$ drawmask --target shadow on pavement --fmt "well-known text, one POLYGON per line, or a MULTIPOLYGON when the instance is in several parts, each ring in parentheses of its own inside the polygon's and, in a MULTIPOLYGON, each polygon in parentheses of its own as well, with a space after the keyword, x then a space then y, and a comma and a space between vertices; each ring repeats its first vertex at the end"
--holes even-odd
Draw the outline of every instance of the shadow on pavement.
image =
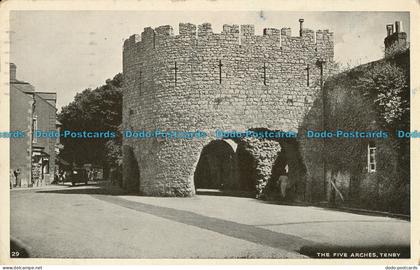
POLYGON ((213 217, 203 215, 188 211, 159 206, 138 202, 129 201, 121 198, 98 195, 94 195, 95 198, 127 208, 141 212, 178 222, 212 231, 228 236, 272 247, 299 253, 306 256, 314 258, 321 258, 317 253, 324 252, 337 253, 342 252, 346 252, 350 255, 351 252, 364 253, 364 252, 376 254, 380 258, 378 253, 401 253, 397 258, 410 258, 410 246, 374 246, 364 247, 362 242, 359 246, 349 246, 343 247, 339 246, 327 245, 302 238, 298 236, 277 232, 256 226, 244 224, 213 217))
POLYGON ((295 252, 302 246, 312 246, 318 243, 304 239, 298 236, 290 235, 269 230, 251 225, 244 224, 199 214, 193 212, 166 207, 137 202, 130 201, 122 198, 110 196, 97 195, 92 195, 97 199, 123 207, 181 223, 219 233, 228 236, 267 246, 295 252))
POLYGON ((255 198, 255 192, 244 191, 226 190, 206 189, 197 189, 196 191, 196 195, 202 195, 219 196, 238 197, 251 198, 255 198))
MULTIPOLYGON (((228 236, 244 240, 255 243, 299 253, 312 258, 342 258, 331 254, 345 253, 349 256, 354 253, 360 254, 369 253, 373 254, 371 258, 386 258, 380 257, 380 253, 399 253, 398 258, 410 258, 410 246, 373 246, 365 247, 362 242, 360 246, 334 246, 308 240, 301 237, 273 231, 263 228, 257 226, 244 224, 199 214, 185 210, 181 210, 138 202, 129 201, 115 196, 126 195, 133 195, 116 186, 113 186, 108 183, 102 183, 100 184, 92 184, 88 186, 70 187, 54 190, 40 190, 35 192, 39 193, 72 194, 84 194, 91 195, 95 198, 104 201, 130 209, 178 222, 219 233, 228 236), (332 256, 320 256, 320 253, 328 253, 332 256)), ((223 192, 217 192, 210 190, 198 191, 197 195, 236 196, 223 192)), ((273 203, 267 201, 255 200, 262 203, 273 203)), ((366 259, 367 257, 360 256, 350 258, 359 258, 366 259)), ((292 225, 287 223, 275 225, 292 225)), ((244 198, 243 194, 235 194, 244 198)), ((333 211, 340 211, 338 210, 327 209, 333 211)))

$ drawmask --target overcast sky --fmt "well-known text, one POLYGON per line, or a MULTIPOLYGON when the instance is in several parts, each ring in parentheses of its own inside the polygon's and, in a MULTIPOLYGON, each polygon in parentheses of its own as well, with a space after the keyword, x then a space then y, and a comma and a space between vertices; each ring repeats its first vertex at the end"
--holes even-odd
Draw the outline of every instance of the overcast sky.
POLYGON ((179 22, 189 22, 197 24, 208 22, 212 24, 214 33, 221 32, 223 24, 255 24, 256 34, 262 34, 262 29, 266 27, 276 28, 291 27, 293 36, 299 34, 299 18, 305 18, 304 27, 315 30, 328 29, 334 32, 335 50, 335 61, 345 65, 355 65, 379 59, 383 56, 383 41, 386 35, 386 25, 400 19, 403 24, 403 30, 409 34, 409 14, 405 12, 314 12, 254 11, 199 12, 163 11, 16 11, 11 13, 10 25, 11 35, 11 61, 17 65, 17 77, 34 85, 37 91, 50 91, 58 93, 58 109, 72 101, 76 93, 88 88, 94 88, 104 84, 105 80, 122 71, 122 45, 124 40, 132 34, 140 34, 146 26, 154 27, 167 24, 172 25, 176 35, 179 22))

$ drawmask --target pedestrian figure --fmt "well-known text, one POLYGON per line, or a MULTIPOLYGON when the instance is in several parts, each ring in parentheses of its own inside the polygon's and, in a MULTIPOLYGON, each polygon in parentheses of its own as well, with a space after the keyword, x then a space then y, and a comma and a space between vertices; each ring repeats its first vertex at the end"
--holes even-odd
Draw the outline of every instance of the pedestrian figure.
POLYGON ((60 180, 62 184, 64 184, 66 180, 66 175, 67 175, 66 171, 62 170, 61 171, 60 176, 60 180))
POLYGON ((110 167, 109 176, 110 179, 111 185, 115 185, 116 183, 116 168, 112 167, 111 169, 110 167))
POLYGON ((64 183, 63 172, 63 170, 60 170, 59 173, 59 183, 64 183))
POLYGON ((288 185, 288 176, 286 175, 280 175, 279 179, 278 180, 278 185, 280 189, 282 198, 285 199, 286 195, 286 193, 288 185))
POLYGON ((94 174, 92 170, 91 169, 88 173, 88 179, 89 181, 93 181, 94 179, 94 174))
POLYGON ((282 199, 285 199, 287 194, 287 189, 289 185, 288 172, 288 166, 287 164, 283 171, 279 177, 277 182, 277 186, 280 191, 282 199))
POLYGON ((20 175, 21 173, 20 168, 18 168, 14 171, 15 183, 15 187, 21 187, 21 180, 20 175))
POLYGON ((14 178, 14 173, 13 169, 10 169, 9 174, 10 185, 10 189, 13 189, 13 187, 15 183, 14 184, 14 180, 15 176, 14 178))
POLYGON ((59 178, 60 178, 58 170, 55 170, 54 175, 54 179, 53 183, 56 184, 60 183, 59 182, 59 178))

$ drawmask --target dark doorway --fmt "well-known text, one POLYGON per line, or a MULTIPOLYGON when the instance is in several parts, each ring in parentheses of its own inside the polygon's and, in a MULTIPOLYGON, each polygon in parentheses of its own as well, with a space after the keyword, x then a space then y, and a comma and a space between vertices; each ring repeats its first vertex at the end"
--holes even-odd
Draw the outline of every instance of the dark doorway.
POLYGON ((288 161, 284 148, 282 148, 282 149, 278 154, 275 160, 272 168, 271 177, 271 181, 274 182, 278 179, 280 175, 286 175, 288 171, 288 161))
POLYGON ((123 153, 123 171, 122 188, 123 188, 128 191, 134 192, 138 192, 140 187, 140 172, 138 164, 139 164, 134 153, 134 151, 132 147, 127 145, 123 145, 122 149, 123 153))
POLYGON ((236 179, 237 170, 235 153, 231 146, 226 142, 222 140, 216 140, 211 142, 203 148, 194 175, 194 182, 196 189, 223 189, 229 186, 232 186, 236 179))

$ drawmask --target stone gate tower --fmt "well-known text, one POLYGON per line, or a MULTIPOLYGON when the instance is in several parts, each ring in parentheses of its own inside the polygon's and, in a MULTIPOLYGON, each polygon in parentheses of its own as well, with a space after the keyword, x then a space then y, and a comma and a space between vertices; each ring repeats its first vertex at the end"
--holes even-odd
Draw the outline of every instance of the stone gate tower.
MULTIPOLYGON (((125 188, 139 190, 141 194, 157 196, 192 196, 195 192, 194 179, 203 149, 215 140, 214 133, 215 129, 228 130, 243 130, 261 128, 270 130, 297 131, 305 113, 311 108, 313 100, 320 92, 321 73, 326 76, 330 75, 333 58, 333 34, 327 30, 315 31, 303 28, 303 20, 300 20, 299 36, 291 36, 291 28, 276 29, 272 28, 265 28, 262 36, 255 35, 253 25, 224 25, 221 33, 213 33, 211 26, 208 22, 198 26, 187 23, 179 23, 179 35, 174 35, 171 26, 161 26, 154 29, 147 27, 141 35, 133 35, 124 42, 123 59, 124 86, 123 91, 123 130, 153 130, 204 131, 211 135, 203 139, 178 139, 174 140, 154 138, 142 139, 123 138, 123 184, 125 188)), ((280 147, 271 147, 270 142, 259 148, 269 152, 255 156, 250 150, 252 162, 257 169, 256 180, 262 190, 269 178, 262 168, 271 166, 280 147)), ((241 147, 237 148, 233 147, 232 154, 241 147)), ((225 142, 232 145, 238 142, 225 142)), ((255 142, 247 141, 248 145, 255 142)))

